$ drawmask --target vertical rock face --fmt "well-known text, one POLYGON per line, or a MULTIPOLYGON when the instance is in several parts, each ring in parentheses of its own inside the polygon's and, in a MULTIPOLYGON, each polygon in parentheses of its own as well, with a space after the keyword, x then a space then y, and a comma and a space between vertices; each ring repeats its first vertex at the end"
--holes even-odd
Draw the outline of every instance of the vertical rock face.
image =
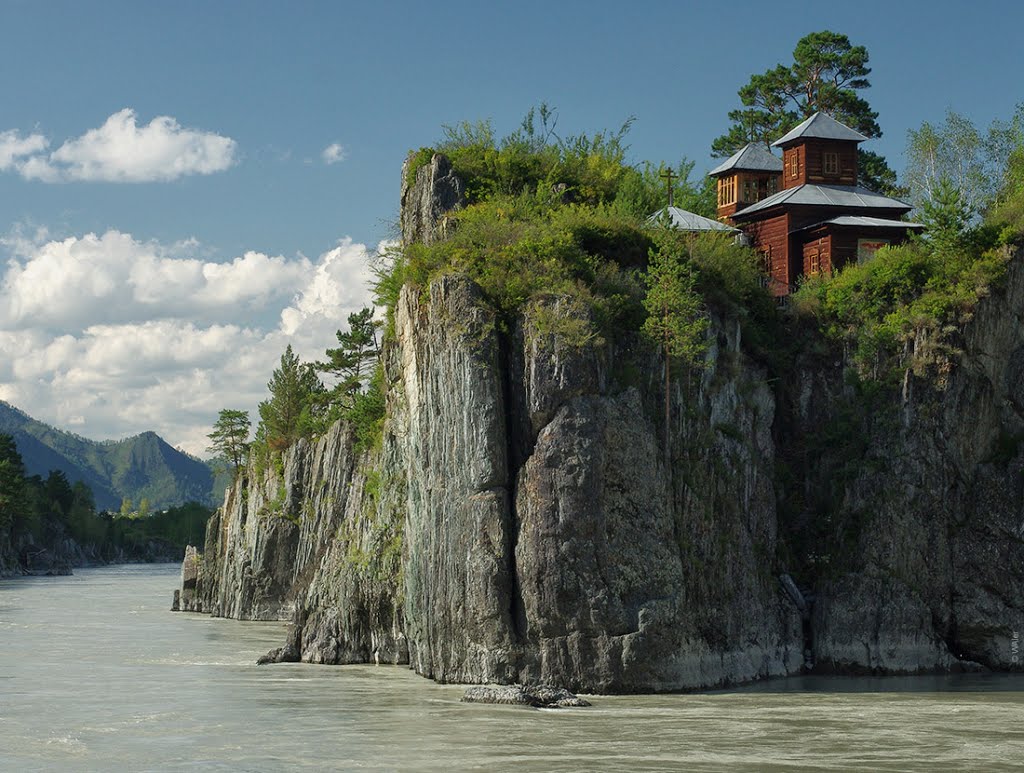
POLYGON ((802 666, 800 622, 796 611, 783 598, 771 571, 776 538, 770 431, 774 405, 762 372, 740 353, 736 325, 718 317, 707 371, 674 392, 670 471, 664 457, 664 428, 658 428, 658 359, 604 346, 569 347, 555 335, 539 334, 527 315, 517 337, 523 364, 519 388, 528 452, 518 474, 516 566, 522 597, 524 632, 523 680, 568 684, 586 691, 627 691, 697 687, 791 673, 802 666), (638 385, 623 386, 608 374, 614 365, 629 365, 643 375, 638 385))
POLYGON ((410 244, 417 241, 429 244, 444 236, 450 224, 444 214, 459 208, 465 203, 464 193, 465 187, 463 181, 453 172, 450 162, 443 154, 434 153, 429 163, 411 173, 412 156, 406 159, 402 168, 401 203, 400 225, 403 244, 410 244))
POLYGON ((310 663, 407 662, 420 673, 441 681, 480 682, 547 681, 595 692, 699 687, 789 673, 803 665, 799 615, 782 594, 772 572, 776 549, 775 502, 771 485, 773 400, 763 373, 740 352, 736 322, 717 318, 709 368, 673 393, 672 473, 665 463, 658 360, 634 343, 566 343, 558 333, 540 333, 533 317, 543 310, 545 321, 577 313, 554 297, 525 313, 510 333, 502 334, 473 283, 453 275, 434 282, 426 296, 406 287, 396 310, 396 338, 385 354, 389 386, 387 419, 381 447, 355 460, 342 425, 314 444, 299 444, 284 457, 283 473, 269 469, 255 487, 256 470, 238 482, 211 523, 197 590, 198 609, 235 617, 295 619, 290 651, 310 663), (640 374, 631 385, 609 375, 615 367, 640 374))
POLYGON ((252 464, 227 492, 224 504, 208 522, 205 545, 192 602, 186 606, 182 593, 182 608, 236 619, 291 620, 299 597, 304 592, 320 558, 333 538, 350 492, 355 465, 348 428, 338 423, 324 436, 312 444, 302 440, 285 453, 280 467, 261 471, 252 464))
POLYGON ((846 561, 819 588, 814 624, 816 657, 820 664, 843 670, 907 672, 958 667, 960 659, 999 669, 1020 668, 1011 651, 1012 635, 1024 628, 1024 329, 1024 266, 1019 256, 1011 262, 1005 286, 983 302, 963 333, 963 350, 941 390, 908 374, 902 404, 872 422, 855 475, 844 485, 838 527, 849 535, 846 561))
MULTIPOLYGON (((180 597, 180 607, 238 618, 293 620, 291 639, 276 657, 321 663, 400 662, 439 682, 554 682, 578 691, 648 691, 707 687, 802 671, 806 647, 821 670, 891 672, 953 669, 975 662, 999 669, 1020 668, 1010 642, 1024 621, 1024 264, 1018 256, 1004 288, 981 304, 941 390, 908 374, 902 396, 882 395, 880 407, 837 432, 849 394, 841 357, 800 363, 776 382, 745 353, 737 318, 713 311, 706 368, 672 380, 670 421, 665 424, 662 360, 627 331, 603 341, 579 336, 579 309, 556 296, 537 299, 515 319, 498 320, 472 281, 447 275, 424 289, 405 287, 395 310, 395 335, 385 347, 386 415, 383 436, 376 447, 356 452, 349 428, 339 423, 314 443, 299 442, 270 470, 247 469, 209 524, 204 552, 180 597), (778 582, 784 572, 798 576, 788 587, 798 606, 778 582)), ((462 184, 437 154, 403 189, 402 229, 405 242, 439 238, 443 212, 462 204, 462 184)))

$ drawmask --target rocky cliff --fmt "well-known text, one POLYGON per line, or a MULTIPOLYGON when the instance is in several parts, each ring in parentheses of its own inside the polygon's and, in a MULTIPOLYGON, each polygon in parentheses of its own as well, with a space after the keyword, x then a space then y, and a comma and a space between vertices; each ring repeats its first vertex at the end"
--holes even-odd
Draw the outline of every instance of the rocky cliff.
MULTIPOLYGON (((1013 642, 1024 624, 1024 254, 1013 257, 1005 283, 981 303, 973 319, 958 335, 959 352, 942 358, 919 377, 908 368, 899 393, 882 393, 869 400, 852 398, 836 367, 808 361, 794 371, 784 387, 791 398, 787 418, 797 431, 785 439, 799 447, 818 446, 820 451, 805 467, 806 501, 817 500, 818 507, 805 515, 820 521, 810 525, 805 518, 790 524, 791 542, 828 559, 818 573, 812 628, 817 666, 845 671, 904 672, 969 667, 975 662, 998 670, 1021 667, 1013 642), (812 437, 837 426, 850 434, 842 442, 825 449, 812 437)), ((930 343, 921 339, 915 345, 922 349, 930 343)))
MULTIPOLYGON (((537 299, 513 320, 498 320, 468 278, 447 275, 423 290, 406 286, 395 310, 395 334, 386 345, 387 417, 380 447, 356 454, 349 430, 341 423, 314 443, 301 442, 286 453, 280 468, 243 474, 210 524, 203 554, 188 575, 182 607, 240 618, 293 620, 291 639, 276 657, 323 663, 406 662, 420 674, 445 682, 544 682, 592 692, 688 689, 796 673, 805 668, 901 672, 970 667, 1017 668, 1010 639, 1024 624, 1024 337, 1024 266, 1015 259, 1007 285, 985 301, 963 336, 963 351, 940 387, 908 374, 902 395, 882 395, 880 410, 854 412, 846 443, 821 444, 825 427, 839 428, 856 399, 842 377, 841 357, 804 358, 782 378, 772 378, 746 351, 736 315, 712 309, 707 367, 673 383, 670 425, 663 424, 660 359, 631 334, 582 341, 565 334, 579 310, 556 295, 537 299)), ((407 241, 432 234, 455 182, 437 157, 403 190, 403 232, 407 241)))

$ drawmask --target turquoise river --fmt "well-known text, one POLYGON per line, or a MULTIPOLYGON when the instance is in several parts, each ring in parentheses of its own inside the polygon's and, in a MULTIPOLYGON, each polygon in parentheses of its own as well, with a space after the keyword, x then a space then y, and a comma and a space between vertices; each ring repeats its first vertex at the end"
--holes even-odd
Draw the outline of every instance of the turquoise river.
POLYGON ((0 771, 270 771, 285 770, 534 771, 1011 770, 1024 766, 1024 677, 1000 675, 875 679, 799 678, 714 693, 596 697, 590 709, 540 710, 459 703, 462 687, 434 684, 404 668, 363 666, 253 665, 257 657, 284 640, 282 623, 244 623, 167 611, 179 575, 176 565, 83 568, 70 577, 0 580, 0 771))

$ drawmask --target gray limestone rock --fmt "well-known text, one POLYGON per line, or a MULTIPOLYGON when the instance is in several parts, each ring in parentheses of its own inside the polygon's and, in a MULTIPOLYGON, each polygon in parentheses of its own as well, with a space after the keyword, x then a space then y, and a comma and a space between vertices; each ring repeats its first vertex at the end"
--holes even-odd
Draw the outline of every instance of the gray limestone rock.
POLYGON ((410 167, 414 157, 407 158, 402 168, 401 203, 400 225, 403 245, 419 241, 428 244, 444 238, 453 224, 446 214, 461 207, 465 204, 464 183, 454 172, 448 159, 443 154, 435 153, 429 163, 416 170, 414 180, 410 181, 410 167))
MULTIPOLYGON (((1019 638, 1024 619, 1024 261, 1016 256, 1004 287, 985 300, 961 333, 961 353, 944 364, 940 378, 905 377, 903 388, 853 429, 858 457, 850 461, 846 442, 810 447, 851 397, 841 352, 803 356, 777 380, 748 354, 736 312, 711 308, 706 367, 672 381, 670 423, 664 424, 661 358, 632 333, 587 337, 587 311, 556 295, 537 298, 515 319, 498 319, 477 286, 463 276, 443 276, 426 288, 405 287, 395 310, 395 336, 385 345, 386 415, 380 444, 356 453, 350 427, 337 423, 324 437, 289 448, 279 468, 245 471, 208 525, 203 553, 183 575, 180 608, 239 618, 292 620, 289 642, 266 661, 406 664, 435 681, 479 684, 556 684, 581 692, 667 691, 718 686, 802 672, 806 649, 820 671, 903 673, 971 668, 1020 669, 1019 638), (793 574, 790 594, 777 578, 793 574)), ((445 213, 463 204, 462 184, 437 154, 403 189, 403 241, 439 239, 445 213)), ((466 700, 557 703, 561 699, 520 687, 471 689, 466 700)))
POLYGON ((461 700, 468 703, 479 703, 503 705, 519 705, 537 708, 557 708, 590 707, 591 703, 564 689, 545 685, 529 686, 512 685, 500 686, 481 685, 467 689, 461 700))

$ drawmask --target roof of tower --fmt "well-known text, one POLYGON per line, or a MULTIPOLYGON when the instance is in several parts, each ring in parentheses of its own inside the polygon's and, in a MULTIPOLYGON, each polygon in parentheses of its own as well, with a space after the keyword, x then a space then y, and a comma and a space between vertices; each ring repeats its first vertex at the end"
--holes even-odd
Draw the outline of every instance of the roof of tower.
POLYGON ((761 143, 749 143, 707 174, 711 176, 716 176, 732 170, 738 170, 768 172, 782 172, 783 167, 781 159, 772 154, 770 150, 761 143))
POLYGON ((866 136, 846 126, 823 112, 817 112, 782 137, 772 143, 772 147, 780 147, 802 138, 815 138, 861 142, 867 140, 866 136))

